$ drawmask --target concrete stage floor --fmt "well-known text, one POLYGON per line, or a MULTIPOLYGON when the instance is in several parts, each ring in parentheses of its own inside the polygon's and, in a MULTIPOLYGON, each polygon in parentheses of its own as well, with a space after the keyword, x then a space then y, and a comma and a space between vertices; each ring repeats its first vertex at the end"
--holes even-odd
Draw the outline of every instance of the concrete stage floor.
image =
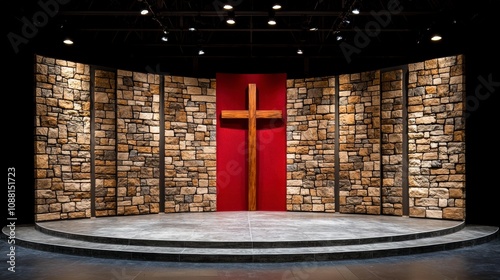
MULTIPOLYGON (((498 234, 498 227, 475 225, 467 225, 461 221, 457 221, 390 216, 329 213, 297 212, 240 211, 232 212, 180 213, 105 217, 69 220, 39 222, 33 225, 20 226, 16 228, 16 242, 21 246, 46 251, 84 256, 136 260, 153 260, 175 262, 213 262, 226 263, 230 262, 251 263, 322 261, 345 259, 362 259, 413 254, 446 250, 477 245, 488 242, 496 238, 498 234)), ((4 228, 4 235, 8 236, 8 229, 4 228)))

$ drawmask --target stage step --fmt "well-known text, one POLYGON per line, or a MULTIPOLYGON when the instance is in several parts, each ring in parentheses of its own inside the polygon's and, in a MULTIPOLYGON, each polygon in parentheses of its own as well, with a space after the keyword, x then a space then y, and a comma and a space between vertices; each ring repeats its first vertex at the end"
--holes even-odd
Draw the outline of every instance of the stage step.
MULTIPOLYGON (((79 233, 71 232, 60 227, 47 226, 47 223, 39 223, 35 224, 35 229, 43 233, 53 236, 68 239, 100 243, 123 245, 152 246, 157 247, 174 247, 197 248, 239 249, 291 248, 356 245, 411 240, 450 234, 462 230, 466 224, 462 222, 458 222, 453 224, 431 230, 423 231, 407 231, 403 232, 383 235, 375 234, 367 236, 355 236, 339 238, 330 237, 330 240, 323 236, 316 240, 305 240, 298 238, 295 240, 283 240, 270 238, 265 240, 239 240, 235 241, 227 240, 182 240, 185 235, 177 240, 172 239, 154 238, 149 239, 133 237, 125 237, 122 235, 114 234, 104 235, 106 234, 92 235, 88 233, 79 233)), ((133 228, 135 231, 139 228, 133 228)), ((58 223, 59 226, 63 223, 58 223)), ((99 225, 94 226, 99 227, 99 225)))
MULTIPOLYGON (((498 234, 498 227, 475 225, 465 225, 456 230, 443 229, 443 232, 435 232, 414 236, 408 235, 400 241, 398 236, 391 240, 387 239, 382 240, 366 239, 364 244, 352 244, 358 242, 354 240, 349 241, 343 240, 336 244, 330 242, 323 246, 319 243, 302 245, 315 245, 298 247, 298 243, 291 246, 280 247, 272 244, 265 246, 258 245, 250 248, 228 248, 223 244, 222 248, 218 248, 214 245, 202 247, 194 247, 195 243, 190 243, 188 247, 173 243, 176 246, 165 246, 166 243, 159 246, 135 244, 121 244, 124 240, 117 240, 107 243, 76 239, 69 236, 64 237, 42 232, 38 225, 24 225, 15 227, 15 235, 16 245, 44 251, 102 258, 115 258, 133 260, 150 260, 176 262, 254 262, 258 263, 272 262, 326 261, 331 260, 373 258, 423 253, 428 252, 441 251, 482 244, 497 238, 498 234)), ((8 228, 4 226, 2 238, 7 238, 11 232, 8 228)))

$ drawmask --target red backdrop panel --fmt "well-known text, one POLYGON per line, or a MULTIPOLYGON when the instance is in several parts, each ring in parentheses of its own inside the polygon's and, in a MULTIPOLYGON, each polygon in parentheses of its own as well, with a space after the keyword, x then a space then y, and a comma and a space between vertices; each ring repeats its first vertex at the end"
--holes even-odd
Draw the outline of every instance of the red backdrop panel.
POLYGON ((257 120, 257 210, 270 211, 286 211, 286 205, 286 74, 232 74, 218 73, 216 77, 216 101, 217 123, 216 135, 217 139, 217 211, 247 211, 248 153, 248 121, 244 119, 221 119, 221 110, 248 110, 248 83, 255 83, 257 90, 257 110, 281 110, 284 118, 280 120, 273 119, 269 120, 263 119, 257 120))

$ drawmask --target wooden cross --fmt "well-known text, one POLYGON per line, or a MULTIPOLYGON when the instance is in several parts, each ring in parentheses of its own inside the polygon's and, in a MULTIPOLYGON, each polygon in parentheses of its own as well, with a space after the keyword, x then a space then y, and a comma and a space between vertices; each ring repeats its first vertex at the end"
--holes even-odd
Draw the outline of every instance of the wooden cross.
POLYGON ((256 110, 256 84, 248 84, 248 110, 221 110, 221 118, 244 119, 248 119, 248 211, 255 211, 257 208, 256 194, 257 174, 257 163, 256 156, 257 150, 256 141, 256 123, 258 118, 263 119, 282 118, 282 110, 256 110))

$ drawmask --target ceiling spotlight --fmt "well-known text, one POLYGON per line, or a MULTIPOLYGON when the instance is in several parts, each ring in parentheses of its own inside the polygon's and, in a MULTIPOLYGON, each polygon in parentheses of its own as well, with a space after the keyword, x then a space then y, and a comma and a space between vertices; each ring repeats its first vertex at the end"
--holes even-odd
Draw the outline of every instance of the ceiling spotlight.
POLYGON ((223 9, 228 10, 232 10, 233 8, 233 6, 229 4, 225 4, 223 7, 223 9))
POLYGON ((70 38, 65 38, 63 41, 64 44, 69 45, 73 45, 74 43, 74 41, 70 38))
POLYGON ((275 15, 273 11, 269 12, 268 24, 271 25, 275 25, 277 24, 276 20, 274 16, 275 15))
POLYGON ((344 38, 340 35, 337 35, 336 38, 337 41, 340 41, 344 38))
POLYGON ((201 49, 198 51, 198 55, 202 55, 206 53, 202 50, 204 49, 201 49))
POLYGON ((431 41, 440 41, 442 38, 442 36, 438 34, 436 34, 431 37, 431 41))
POLYGON ((149 14, 149 4, 145 1, 143 1, 142 8, 140 12, 141 15, 145 15, 149 14))
POLYGON ((192 31, 196 31, 196 28, 195 27, 191 27, 187 30, 192 31))
POLYGON ((282 7, 279 3, 275 3, 272 7, 273 10, 278 10, 282 8, 282 7))
POLYGON ((353 14, 358 15, 360 12, 361 11, 357 8, 354 8, 352 11, 353 14))
POLYGON ((310 26, 309 31, 318 31, 318 28, 316 27, 311 27, 310 26))
POLYGON ((168 40, 168 36, 169 32, 167 30, 163 30, 163 34, 164 34, 161 39, 162 41, 167 42, 168 40))
POLYGON ((303 54, 303 52, 300 48, 297 50, 297 54, 299 54, 299 55, 303 54))
POLYGON ((235 17, 234 12, 230 11, 229 13, 228 11, 228 16, 226 20, 227 23, 231 25, 235 24, 235 17))

